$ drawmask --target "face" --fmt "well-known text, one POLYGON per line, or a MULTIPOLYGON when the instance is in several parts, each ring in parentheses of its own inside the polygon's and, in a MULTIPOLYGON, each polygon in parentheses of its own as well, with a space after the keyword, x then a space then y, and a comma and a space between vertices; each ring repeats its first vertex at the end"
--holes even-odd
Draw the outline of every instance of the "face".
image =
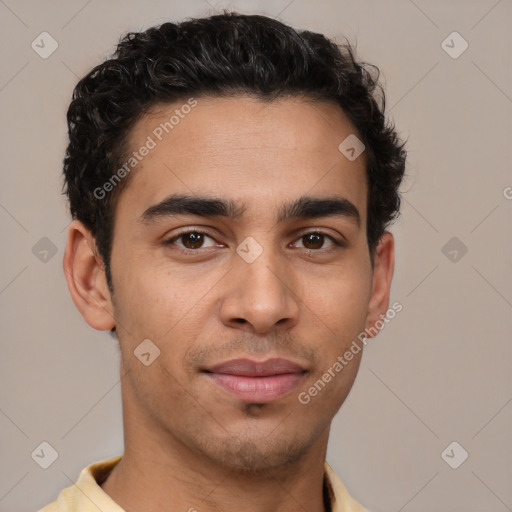
POLYGON ((366 236, 367 189, 364 154, 351 162, 337 148, 355 130, 337 105, 290 98, 270 103, 243 96, 226 99, 197 97, 197 103, 168 133, 157 130, 181 105, 162 105, 138 122, 130 136, 129 146, 134 152, 152 139, 155 144, 136 166, 117 202, 111 263, 113 294, 111 306, 121 349, 123 372, 123 407, 130 412, 131 432, 157 432, 161 440, 220 465, 260 471, 300 459, 328 434, 330 422, 349 393, 359 367, 362 350, 338 370, 333 368, 368 324, 387 308, 390 274, 389 260, 384 271, 372 270, 366 236), (318 382, 330 368, 331 378, 318 382), (134 354, 146 353, 143 363, 134 354))

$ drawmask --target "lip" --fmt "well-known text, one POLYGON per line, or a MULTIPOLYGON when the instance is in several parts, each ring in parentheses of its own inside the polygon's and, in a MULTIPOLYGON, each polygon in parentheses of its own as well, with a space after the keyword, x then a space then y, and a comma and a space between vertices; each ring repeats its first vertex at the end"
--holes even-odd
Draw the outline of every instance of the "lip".
POLYGON ((206 376, 217 385, 246 402, 255 403, 267 403, 277 400, 295 388, 303 378, 306 370, 299 365, 288 360, 280 358, 276 358, 263 361, 257 361, 249 359, 235 359, 218 364, 204 371, 206 376))

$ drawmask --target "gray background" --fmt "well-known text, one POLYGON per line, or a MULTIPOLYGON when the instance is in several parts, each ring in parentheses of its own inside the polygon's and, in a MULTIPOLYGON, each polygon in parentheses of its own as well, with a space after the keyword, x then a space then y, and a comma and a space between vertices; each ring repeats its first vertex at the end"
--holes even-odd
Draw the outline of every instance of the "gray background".
MULTIPOLYGON (((333 424, 327 458, 353 496, 372 511, 512 511, 511 458, 512 385, 510 327, 512 300, 512 175, 511 171, 512 79, 511 52, 512 1, 508 0, 452 1, 314 1, 305 0, 218 2, 60 0, 47 2, 0 0, 0 117, 2 121, 0 211, 2 254, 0 273, 1 344, 0 451, 0 511, 33 511, 56 498, 58 491, 72 483, 87 464, 123 453, 123 444, 117 344, 110 336, 89 329, 70 300, 61 268, 68 216, 61 190, 61 164, 66 143, 65 114, 76 80, 110 53, 121 34, 173 19, 212 14, 225 7, 276 17, 299 28, 322 32, 341 41, 343 35, 356 42, 360 58, 380 66, 388 97, 389 112, 408 143, 409 159, 402 216, 392 229, 397 239, 396 269, 391 300, 400 302, 404 308, 367 347, 355 386, 333 424), (58 459, 45 471, 30 456, 44 440, 57 450, 58 459), (455 440, 470 456, 458 469, 452 469, 440 455, 455 440), (44 30, 58 42, 58 49, 44 60, 30 46, 44 30), (457 59, 449 55, 441 43, 456 30, 470 45, 457 59), (444 245, 455 236, 457 245, 444 245)), ((446 40, 453 54, 463 48, 458 37, 446 40)), ((449 452, 451 463, 460 461, 461 447, 449 452)))

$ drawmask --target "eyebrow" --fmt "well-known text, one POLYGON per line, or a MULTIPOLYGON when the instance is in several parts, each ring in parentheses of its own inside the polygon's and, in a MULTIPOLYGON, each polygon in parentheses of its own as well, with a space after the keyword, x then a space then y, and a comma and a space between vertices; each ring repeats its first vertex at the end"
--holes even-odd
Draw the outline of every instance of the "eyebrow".
MULTIPOLYGON (((221 217, 236 220, 242 218, 246 210, 246 205, 237 205, 234 201, 221 198, 174 194, 167 197, 160 202, 147 208, 141 216, 140 221, 144 223, 149 223, 167 217, 179 215, 191 215, 209 218, 221 217)), ((287 220, 298 219, 312 219, 335 216, 345 218, 353 222, 360 228, 361 216, 355 205, 346 198, 335 196, 324 198, 317 198, 309 196, 303 196, 296 200, 282 205, 278 213, 276 221, 280 223, 287 220)))

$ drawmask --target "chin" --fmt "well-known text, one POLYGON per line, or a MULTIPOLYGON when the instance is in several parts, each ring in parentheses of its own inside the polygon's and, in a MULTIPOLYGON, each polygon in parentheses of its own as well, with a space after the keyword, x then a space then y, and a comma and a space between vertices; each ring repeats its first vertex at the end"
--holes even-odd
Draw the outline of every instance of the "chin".
POLYGON ((307 443, 302 439, 292 439, 288 436, 285 440, 270 437, 258 440, 250 439, 244 440, 234 435, 232 439, 218 439, 214 441, 210 439, 207 447, 203 447, 202 451, 215 463, 240 473, 251 474, 266 473, 270 470, 293 463, 299 459, 307 450, 311 443, 307 443))

